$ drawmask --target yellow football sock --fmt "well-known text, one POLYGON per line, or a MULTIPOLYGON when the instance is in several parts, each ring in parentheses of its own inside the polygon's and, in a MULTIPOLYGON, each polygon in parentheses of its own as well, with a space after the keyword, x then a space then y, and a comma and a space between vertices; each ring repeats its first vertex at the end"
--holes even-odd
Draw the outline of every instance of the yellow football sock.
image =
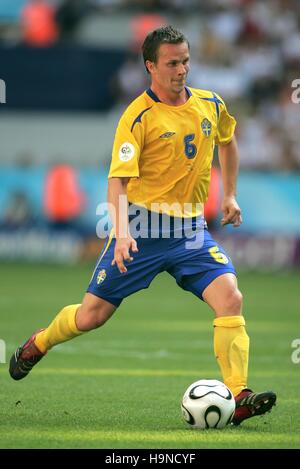
POLYGON ((84 331, 81 331, 77 328, 75 320, 76 312, 80 304, 65 306, 58 314, 47 328, 36 335, 35 344, 39 350, 44 354, 54 346, 58 344, 69 340, 84 333, 84 331))
POLYGON ((223 317, 219 317, 214 320, 214 349, 217 360, 220 367, 224 382, 231 390, 235 396, 243 389, 247 387, 248 366, 249 348, 249 338, 245 330, 245 321, 243 316, 225 316, 223 317))

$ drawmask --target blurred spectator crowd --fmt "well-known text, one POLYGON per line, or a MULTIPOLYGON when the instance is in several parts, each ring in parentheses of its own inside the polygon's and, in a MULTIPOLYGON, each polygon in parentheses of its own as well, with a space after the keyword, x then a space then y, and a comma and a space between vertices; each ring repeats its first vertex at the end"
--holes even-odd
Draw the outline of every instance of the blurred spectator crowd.
MULTIPOLYGON (((241 167, 249 169, 284 170, 300 170, 300 105, 292 102, 292 81, 300 78, 300 0, 292 0, 111 0, 29 0, 22 2, 18 21, 21 41, 32 47, 50 46, 60 41, 80 41, 79 29, 82 21, 88 22, 104 16, 107 22, 116 15, 125 14, 131 30, 131 40, 125 44, 128 50, 128 60, 123 64, 111 83, 117 97, 116 105, 125 106, 147 87, 147 78, 140 54, 140 44, 147 32, 160 25, 170 23, 183 30, 191 43, 191 61, 189 84, 193 87, 213 90, 223 97, 230 111, 238 120, 237 134, 241 152, 241 167)), ((16 28, 2 21, 0 27, 0 41, 5 42, 9 36, 9 27, 16 28)), ((9 0, 10 5, 16 0, 9 0)))

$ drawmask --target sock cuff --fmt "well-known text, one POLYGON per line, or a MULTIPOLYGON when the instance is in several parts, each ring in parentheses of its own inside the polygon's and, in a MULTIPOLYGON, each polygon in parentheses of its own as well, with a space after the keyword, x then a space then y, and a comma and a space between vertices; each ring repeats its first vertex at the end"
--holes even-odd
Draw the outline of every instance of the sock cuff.
POLYGON ((245 326, 245 320, 243 316, 239 315, 235 316, 225 316, 219 317, 214 319, 213 324, 214 327, 229 327, 227 328, 234 327, 245 326))
POLYGON ((82 333, 77 327, 76 322, 76 314, 77 310, 81 304, 76 304, 74 305, 69 305, 67 308, 72 311, 72 314, 74 311, 74 314, 68 316, 69 321, 68 324, 70 329, 74 334, 78 335, 82 333))

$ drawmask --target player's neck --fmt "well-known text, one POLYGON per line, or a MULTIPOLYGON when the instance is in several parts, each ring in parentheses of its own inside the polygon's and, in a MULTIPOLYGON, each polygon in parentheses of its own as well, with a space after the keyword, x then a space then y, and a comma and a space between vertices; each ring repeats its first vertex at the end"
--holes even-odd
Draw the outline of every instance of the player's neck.
POLYGON ((185 88, 179 93, 166 92, 152 83, 151 85, 151 89, 161 102, 168 105, 173 106, 179 106, 185 104, 186 102, 189 98, 188 94, 185 88))

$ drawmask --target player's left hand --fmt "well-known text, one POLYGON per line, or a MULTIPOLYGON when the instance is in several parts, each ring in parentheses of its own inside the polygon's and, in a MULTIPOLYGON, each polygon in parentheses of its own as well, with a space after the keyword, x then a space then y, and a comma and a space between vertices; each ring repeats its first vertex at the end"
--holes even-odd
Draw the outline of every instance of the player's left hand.
POLYGON ((234 227, 237 227, 241 225, 242 221, 241 210, 234 196, 230 197, 224 197, 221 207, 221 209, 223 213, 223 217, 221 220, 221 225, 223 226, 227 224, 233 224, 234 227))

